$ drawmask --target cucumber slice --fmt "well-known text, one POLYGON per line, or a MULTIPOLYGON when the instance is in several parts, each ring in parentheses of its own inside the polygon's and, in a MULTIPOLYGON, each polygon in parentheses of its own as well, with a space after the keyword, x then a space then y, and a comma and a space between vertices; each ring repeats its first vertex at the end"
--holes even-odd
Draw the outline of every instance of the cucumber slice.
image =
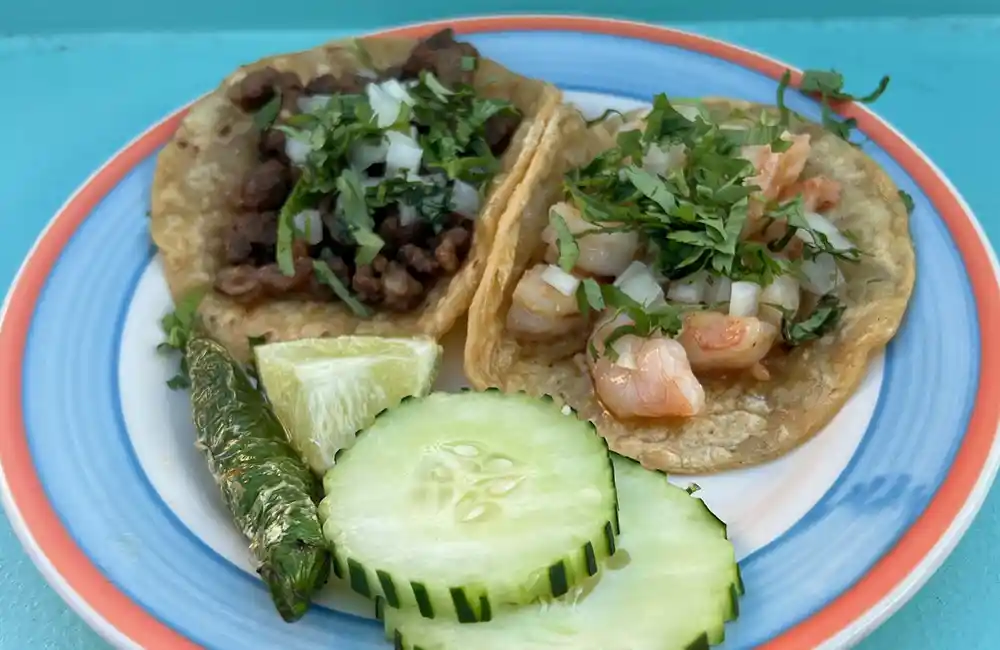
POLYGON ((736 617, 742 587, 732 545, 727 541, 725 525, 712 514, 701 500, 668 483, 664 475, 641 468, 637 463, 614 455, 623 532, 618 553, 608 561, 602 571, 560 600, 495 612, 493 620, 475 625, 460 625, 441 620, 426 620, 414 612, 379 608, 390 639, 394 639, 396 648, 407 650, 550 650, 559 648, 577 650, 697 650, 722 642, 725 622, 736 617))
POLYGON ((324 480, 326 497, 319 507, 324 533, 333 550, 335 571, 363 596, 384 598, 389 607, 411 608, 417 616, 469 622, 489 620, 496 609, 562 595, 597 572, 602 562, 615 552, 618 526, 614 476, 606 444, 592 425, 545 399, 490 391, 482 393, 435 394, 405 401, 397 408, 384 412, 350 449, 342 451, 324 480))

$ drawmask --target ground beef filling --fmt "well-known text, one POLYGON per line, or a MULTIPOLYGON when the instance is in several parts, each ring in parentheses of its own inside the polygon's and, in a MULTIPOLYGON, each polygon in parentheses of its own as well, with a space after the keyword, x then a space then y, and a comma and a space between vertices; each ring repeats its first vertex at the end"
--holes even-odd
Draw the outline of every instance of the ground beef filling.
MULTIPOLYGON (((383 208, 373 215, 378 233, 386 244, 370 265, 355 265, 353 244, 325 226, 323 241, 313 247, 299 241, 294 244, 295 274, 284 276, 276 262, 277 218, 299 174, 285 153, 285 133, 269 128, 261 134, 258 147, 259 161, 245 178, 237 203, 238 212, 225 238, 225 267, 219 271, 214 285, 218 291, 242 303, 250 304, 269 299, 289 298, 337 301, 335 293, 314 275, 313 260, 322 258, 344 285, 364 304, 402 313, 418 306, 438 279, 455 274, 472 248, 473 222, 453 213, 436 229, 424 220, 401 226, 396 207, 383 208)), ((245 112, 256 112, 281 93, 280 121, 298 112, 298 99, 308 96, 363 92, 368 79, 352 75, 337 77, 326 73, 304 83, 294 73, 265 68, 251 73, 231 89, 229 99, 245 112)), ((479 56, 472 44, 456 42, 450 29, 441 31, 418 44, 402 67, 380 73, 380 78, 415 78, 423 69, 433 72, 444 84, 471 83, 474 75, 467 60, 479 56)), ((496 156, 505 151, 521 121, 517 116, 497 115, 486 124, 486 139, 496 156)), ((335 196, 325 196, 318 206, 325 224, 332 224, 335 196)))

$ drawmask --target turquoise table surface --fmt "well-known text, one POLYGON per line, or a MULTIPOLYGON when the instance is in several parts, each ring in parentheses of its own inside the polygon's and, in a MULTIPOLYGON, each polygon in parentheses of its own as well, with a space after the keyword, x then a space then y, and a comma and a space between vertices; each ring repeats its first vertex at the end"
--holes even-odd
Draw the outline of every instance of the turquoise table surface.
MULTIPOLYGON (((89 33, 73 35, 0 36, 0 152, 0 286, 8 286, 33 240, 67 195, 109 156, 148 125, 209 88, 236 65, 271 52, 306 47, 342 32, 304 31, 165 33, 89 33)), ((1000 240, 1000 222, 996 156, 1000 148, 997 105, 1000 101, 1000 17, 967 17, 890 19, 673 23, 680 27, 756 49, 802 67, 838 67, 854 88, 867 89, 884 73, 892 74, 892 85, 875 107, 922 148, 954 182, 972 206, 994 244, 1000 240)), ((974 525, 948 561, 912 601, 859 646, 864 650, 982 650, 1000 648, 1000 618, 996 615, 1000 594, 1000 491, 994 490, 974 525)), ((0 650, 95 650, 108 647, 48 588, 23 551, 5 519, 0 516, 0 650)), ((71 23, 46 15, 39 2, 30 29, 53 32, 71 23)), ((0 3, 0 30, 10 29, 13 0, 0 3)), ((955 12, 991 7, 985 2, 957 2, 955 12)), ((124 31, 135 26, 125 13, 108 24, 124 31)), ((165 21, 162 26, 184 30, 185 25, 165 21)), ((114 1, 109 4, 135 8, 140 4, 114 1)))

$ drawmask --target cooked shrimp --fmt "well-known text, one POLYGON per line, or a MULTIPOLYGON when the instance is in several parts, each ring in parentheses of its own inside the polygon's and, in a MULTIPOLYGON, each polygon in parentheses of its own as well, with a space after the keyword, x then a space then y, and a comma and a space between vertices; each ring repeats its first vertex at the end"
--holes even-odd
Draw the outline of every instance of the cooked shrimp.
MULTIPOLYGON (((797 195, 802 195, 804 209, 808 212, 820 212, 833 207, 839 202, 841 193, 841 186, 839 182, 825 177, 818 176, 794 183, 786 188, 778 199, 782 201, 793 199, 797 195)), ((776 219, 768 222, 759 221, 756 227, 756 231, 747 235, 766 244, 782 240, 786 236, 788 229, 787 221, 783 219, 776 219)), ((790 259, 800 258, 803 250, 803 240, 793 237, 780 252, 790 259)))
MULTIPOLYGON (((639 247, 639 237, 637 232, 616 232, 587 234, 576 238, 579 249, 579 257, 574 269, 583 273, 606 277, 616 276, 626 269, 632 261, 639 247)), ((566 222, 570 232, 575 235, 598 229, 596 225, 586 221, 575 207, 564 201, 552 207, 566 222)), ((557 236, 554 228, 550 224, 543 233, 543 240, 549 245, 548 258, 553 262, 558 256, 557 236)))
POLYGON ((581 327, 585 323, 575 296, 566 296, 544 280, 542 274, 546 268, 546 264, 538 264, 527 271, 518 282, 512 297, 512 303, 507 315, 506 326, 518 339, 526 341, 546 340, 561 336, 581 327))
POLYGON ((779 197, 782 201, 792 199, 801 194, 803 198, 803 204, 806 211, 813 212, 821 212, 836 206, 841 196, 841 184, 835 180, 820 176, 816 176, 795 183, 785 188, 779 197))
POLYGON ((595 329, 591 340, 598 353, 596 361, 588 353, 595 390, 602 403, 615 415, 622 418, 641 417, 666 417, 671 416, 688 417, 698 414, 704 408, 705 394, 702 386, 691 370, 684 348, 676 341, 661 335, 645 338, 627 334, 611 344, 618 357, 614 361, 606 352, 603 341, 621 322, 620 318, 595 329))
POLYGON ((765 222, 762 218, 767 204, 780 196, 783 190, 797 181, 803 170, 811 148, 809 134, 792 135, 786 132, 781 138, 792 143, 789 148, 781 152, 774 152, 769 145, 745 146, 742 151, 742 157, 753 163, 756 173, 744 181, 748 185, 757 185, 761 190, 751 197, 748 209, 748 218, 742 234, 745 238, 758 234, 765 222))
POLYGON ((811 150, 810 138, 808 134, 793 135, 786 132, 781 138, 791 143, 789 148, 781 152, 774 152, 769 145, 745 147, 743 155, 755 165, 756 174, 746 180, 747 184, 758 185, 764 200, 769 201, 778 197, 784 189, 796 182, 802 173, 811 150))
POLYGON ((690 312, 685 316, 683 328, 677 339, 686 352, 692 368, 697 371, 750 369, 765 357, 776 340, 778 329, 772 324, 755 317, 737 317, 711 311, 690 312))

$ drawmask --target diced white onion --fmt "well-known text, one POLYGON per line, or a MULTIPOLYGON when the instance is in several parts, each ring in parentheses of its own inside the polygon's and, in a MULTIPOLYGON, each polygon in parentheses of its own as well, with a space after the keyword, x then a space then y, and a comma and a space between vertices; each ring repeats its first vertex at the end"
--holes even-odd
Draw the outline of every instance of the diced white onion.
MULTIPOLYGON (((819 214, 807 211, 804 215, 806 221, 812 229, 826 236, 829 242, 834 249, 844 251, 851 250, 855 248, 854 244, 848 239, 827 219, 819 214)), ((812 233, 799 229, 795 233, 799 238, 809 244, 815 244, 812 233)))
POLYGON ((777 277, 767 286, 763 290, 760 297, 760 303, 766 305, 776 305, 787 311, 797 312, 800 304, 800 288, 799 283, 792 275, 782 275, 777 277))
POLYGON ((709 288, 707 276, 704 272, 699 272, 682 279, 671 282, 667 292, 667 298, 673 301, 690 304, 700 303, 706 300, 706 295, 709 288))
POLYGON ((455 212, 467 218, 473 219, 478 215, 480 207, 480 199, 479 192, 471 185, 462 181, 456 181, 453 186, 452 190, 450 207, 455 212))
POLYGON ((356 75, 363 78, 368 79, 374 80, 378 78, 378 73, 372 69, 366 68, 362 68, 356 71, 356 75))
POLYGON ((292 137, 286 137, 285 144, 285 152, 291 162, 297 165, 301 165, 305 163, 308 155, 311 150, 309 143, 303 141, 292 137))
POLYGON ((685 147, 681 144, 672 145, 664 149, 653 142, 648 148, 643 157, 642 165, 644 170, 650 173, 662 176, 666 176, 669 172, 679 167, 683 166, 685 159, 685 147))
POLYGON ((371 144, 363 142, 356 143, 352 145, 349 153, 349 163, 352 168, 358 171, 363 171, 375 164, 385 162, 389 146, 388 141, 384 140, 378 144, 371 144))
POLYGON ((398 97, 395 97, 383 88, 378 83, 370 83, 366 88, 367 97, 376 119, 376 124, 381 128, 387 128, 396 122, 400 113, 402 102, 398 97))
POLYGON ((444 186, 447 182, 447 176, 441 173, 429 174, 419 174, 411 171, 407 174, 406 179, 411 182, 419 182, 428 185, 444 186))
POLYGON ((416 173, 419 169, 423 151, 417 142, 407 134, 389 130, 386 134, 389 143, 385 159, 387 176, 391 176, 404 169, 416 173))
POLYGON ((731 294, 732 282, 730 278, 720 276, 711 278, 710 283, 710 287, 706 294, 706 302, 711 303, 724 303, 730 301, 731 294))
POLYGON ((642 305, 649 306, 658 301, 663 299, 664 294, 654 275, 646 265, 637 261, 632 263, 622 273, 614 283, 623 293, 642 305))
POLYGON ((402 103, 412 106, 416 103, 413 97, 408 93, 406 88, 397 79, 387 79, 380 84, 383 90, 392 97, 402 103))
MULTIPOLYGON (((650 271, 647 265, 640 261, 632 261, 616 279, 613 284, 616 287, 620 288, 622 284, 630 280, 630 279, 638 274, 644 273, 650 271)), ((553 206, 550 212, 555 212, 561 216, 562 215, 557 206, 553 206)))
POLYGON ((677 112, 690 121, 694 121, 700 117, 700 110, 698 105, 680 104, 673 104, 672 106, 677 112))
POLYGON ((804 278, 802 286, 805 290, 817 295, 824 295, 836 289, 844 280, 834 258, 828 254, 820 254, 813 259, 803 261, 800 268, 804 278))
POLYGON ((416 206, 403 203, 399 203, 398 207, 399 209, 399 224, 404 227, 410 225, 419 219, 419 212, 416 206))
POLYGON ((756 316, 758 311, 758 302, 762 291, 760 285, 752 282, 738 281, 732 283, 729 311, 730 316, 746 317, 756 316))
POLYGON ((617 354, 617 358, 613 362, 613 364, 626 369, 634 370, 638 367, 633 350, 634 346, 629 344, 625 339, 620 339, 613 342, 611 346, 617 354))
POLYGON ((316 113, 324 109, 333 97, 330 95, 321 95, 306 96, 301 97, 297 100, 297 104, 300 110, 304 113, 316 113))
POLYGON ((581 282, 578 278, 564 271, 559 267, 554 265, 547 265, 541 275, 541 279, 565 296, 570 297, 574 295, 581 282))
POLYGON ((292 220, 296 231, 302 234, 307 242, 311 245, 319 244, 323 238, 322 218, 319 210, 311 209, 306 209, 294 215, 292 220))

